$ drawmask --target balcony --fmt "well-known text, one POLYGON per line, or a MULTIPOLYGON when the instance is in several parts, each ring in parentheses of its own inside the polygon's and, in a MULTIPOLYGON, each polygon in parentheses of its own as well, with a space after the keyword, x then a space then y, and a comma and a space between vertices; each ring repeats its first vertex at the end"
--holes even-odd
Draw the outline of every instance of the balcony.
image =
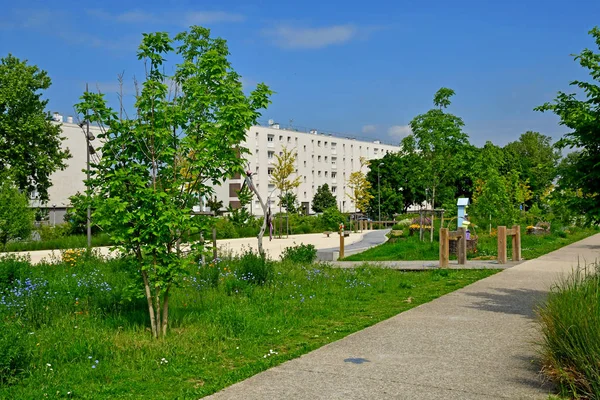
POLYGON ((267 147, 269 148, 273 148, 275 147, 275 143, 273 142, 267 142, 267 147))

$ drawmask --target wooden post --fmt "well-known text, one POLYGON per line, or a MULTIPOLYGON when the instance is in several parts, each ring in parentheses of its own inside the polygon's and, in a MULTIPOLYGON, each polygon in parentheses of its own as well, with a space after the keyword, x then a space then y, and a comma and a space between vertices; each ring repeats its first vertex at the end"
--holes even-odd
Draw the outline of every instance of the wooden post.
POLYGON ((424 211, 420 210, 420 234, 419 232, 420 237, 420 241, 423 241, 424 234, 423 225, 423 212, 424 211))
POLYGON ((513 226, 514 234, 512 237, 512 260, 515 261, 520 261, 521 259, 521 244, 520 225, 515 225, 513 226))
POLYGON ((440 228, 439 241, 439 268, 447 268, 449 264, 449 232, 448 228, 440 228))
POLYGON ((465 265, 466 263, 466 242, 467 244, 466 237, 466 230, 464 227, 460 227, 459 229, 458 227, 458 233, 460 236, 457 243, 457 252, 458 264, 461 265, 465 265))
POLYGON ((370 230, 373 230, 373 223, 371 220, 369 224, 370 224, 370 230))
POLYGON ((341 231, 340 234, 340 246, 339 255, 339 259, 343 259, 344 257, 344 231, 341 231))
POLYGON ((498 226, 497 232, 498 246, 498 263, 501 264, 505 264, 507 263, 507 259, 506 236, 506 226, 498 226))

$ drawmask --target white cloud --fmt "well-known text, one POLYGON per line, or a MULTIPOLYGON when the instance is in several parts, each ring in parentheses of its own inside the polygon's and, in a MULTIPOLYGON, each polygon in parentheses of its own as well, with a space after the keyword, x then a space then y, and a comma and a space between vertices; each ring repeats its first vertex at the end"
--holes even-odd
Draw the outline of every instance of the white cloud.
POLYGON ((88 14, 95 17, 120 23, 161 23, 184 26, 197 25, 224 22, 239 22, 245 19, 244 15, 219 11, 194 11, 178 13, 171 12, 163 13, 159 15, 140 10, 133 10, 121 13, 112 14, 106 11, 99 9, 86 10, 88 14))
POLYGON ((265 34, 271 38, 274 44, 282 48, 297 49, 312 49, 323 48, 332 45, 338 45, 349 41, 356 38, 358 31, 357 27, 348 23, 347 25, 336 25, 327 27, 313 28, 301 28, 288 25, 281 25, 274 29, 264 31, 265 34))
POLYGON ((376 125, 364 125, 362 128, 362 133, 371 133, 375 132, 377 128, 376 125))
POLYGON ((393 138, 399 140, 411 134, 413 132, 412 131, 409 125, 393 125, 395 126, 391 126, 388 130, 388 135, 393 138))

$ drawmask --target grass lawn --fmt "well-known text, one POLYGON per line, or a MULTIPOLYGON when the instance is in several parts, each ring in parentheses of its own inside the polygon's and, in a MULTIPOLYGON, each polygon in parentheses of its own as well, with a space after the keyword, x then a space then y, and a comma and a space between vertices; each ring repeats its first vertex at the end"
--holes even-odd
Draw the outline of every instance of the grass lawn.
MULTIPOLYGON (((429 235, 428 231, 424 242, 419 241, 418 233, 413 236, 405 235, 394 243, 386 243, 343 259, 347 261, 384 261, 407 260, 439 260, 439 245, 438 232, 434 232, 434 243, 429 242, 429 235)), ((530 260, 592 235, 599 232, 596 228, 573 228, 569 233, 559 232, 553 232, 547 235, 526 235, 526 226, 522 226, 522 257, 530 260)), ((478 240, 477 253, 468 253, 468 259, 478 258, 483 259, 495 259, 497 255, 497 238, 484 233, 478 232, 478 240)), ((509 239, 507 249, 509 259, 513 255, 509 239)), ((451 255, 451 259, 456 257, 451 255)))
POLYGON ((278 364, 495 273, 495 270, 443 270, 411 272, 366 268, 354 270, 335 269, 321 266, 274 262, 271 283, 260 286, 238 277, 236 261, 224 261, 217 266, 200 268, 175 291, 171 299, 169 336, 163 340, 153 340, 148 329, 145 300, 137 298, 138 277, 134 270, 131 274, 126 260, 105 261, 81 257, 67 264, 30 266, 27 262, 8 260, 0 261, 0 355, 0 398, 15 399, 51 398, 103 399, 126 398, 170 399, 202 397, 278 364))

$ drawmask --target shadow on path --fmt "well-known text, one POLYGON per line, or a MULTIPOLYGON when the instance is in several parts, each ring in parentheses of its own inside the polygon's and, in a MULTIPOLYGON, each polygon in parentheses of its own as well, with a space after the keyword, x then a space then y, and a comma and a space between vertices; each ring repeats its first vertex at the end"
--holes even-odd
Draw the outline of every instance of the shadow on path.
POLYGON ((481 299, 469 305, 467 307, 492 312, 516 315, 521 315, 531 319, 536 319, 535 309, 545 298, 548 292, 539 290, 525 289, 492 288, 486 292, 464 293, 467 295, 481 299))

